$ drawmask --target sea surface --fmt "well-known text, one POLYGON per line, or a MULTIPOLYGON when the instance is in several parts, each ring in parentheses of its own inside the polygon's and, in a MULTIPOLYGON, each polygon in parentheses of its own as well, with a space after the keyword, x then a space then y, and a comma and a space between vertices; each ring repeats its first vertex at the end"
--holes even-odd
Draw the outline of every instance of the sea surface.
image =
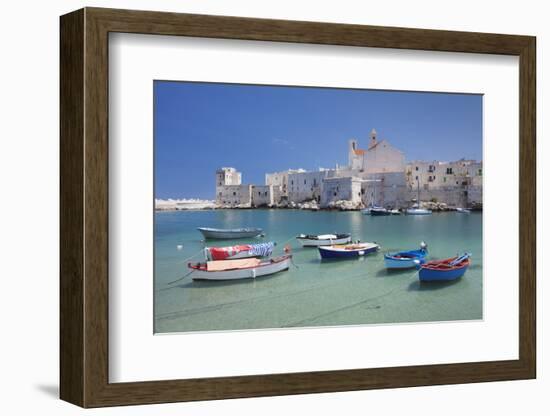
POLYGON ((453 212, 437 213, 427 216, 397 216, 373 217, 357 212, 347 212, 255 209, 249 210, 178 211, 155 213, 155 274, 154 278, 155 332, 221 331, 251 329, 383 324, 482 319, 482 213, 461 214, 453 212), (294 264, 289 270, 274 275, 237 281, 192 281, 186 262, 204 260, 202 234, 197 230, 199 226, 220 228, 261 227, 267 235, 263 238, 228 240, 208 240, 209 245, 220 246, 267 241, 278 242, 274 254, 282 254, 284 245, 291 244, 294 264), (464 277, 454 282, 420 284, 416 270, 389 271, 384 268, 383 257, 384 252, 418 248, 422 240, 428 244, 429 258, 447 258, 466 251, 472 253, 471 265, 464 277), (317 248, 302 248, 294 237, 299 234, 339 233, 350 232, 354 240, 380 243, 381 251, 359 259, 321 261, 317 248))

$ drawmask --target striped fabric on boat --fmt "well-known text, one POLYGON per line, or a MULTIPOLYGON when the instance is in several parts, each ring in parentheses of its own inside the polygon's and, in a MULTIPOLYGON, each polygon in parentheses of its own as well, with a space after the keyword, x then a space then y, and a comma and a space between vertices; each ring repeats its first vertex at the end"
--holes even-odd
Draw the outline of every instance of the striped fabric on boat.
POLYGON ((260 256, 264 257, 269 256, 271 255, 274 247, 274 243, 272 242, 266 242, 268 243, 252 244, 249 251, 251 255, 256 256, 260 256))

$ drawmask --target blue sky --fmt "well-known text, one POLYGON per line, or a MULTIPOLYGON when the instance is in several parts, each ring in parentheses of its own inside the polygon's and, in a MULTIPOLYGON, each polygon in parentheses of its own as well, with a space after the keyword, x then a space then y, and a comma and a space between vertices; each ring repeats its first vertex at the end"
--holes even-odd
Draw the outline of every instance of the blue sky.
POLYGON ((361 148, 366 148, 369 134, 373 127, 377 130, 379 139, 386 139, 405 154, 407 160, 456 160, 462 158, 482 160, 482 95, 476 95, 293 87, 244 85, 236 84, 154 81, 155 198, 215 198, 215 170, 222 166, 236 167, 243 174, 243 183, 263 184, 265 173, 295 168, 314 169, 347 164, 348 139, 356 138, 361 148))

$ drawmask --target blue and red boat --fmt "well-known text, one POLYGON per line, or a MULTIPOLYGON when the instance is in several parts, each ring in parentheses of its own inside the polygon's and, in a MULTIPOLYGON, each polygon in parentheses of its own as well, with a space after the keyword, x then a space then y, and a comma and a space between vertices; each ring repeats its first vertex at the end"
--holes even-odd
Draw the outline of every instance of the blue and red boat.
POLYGON ((326 246, 322 246, 318 247, 320 254, 322 259, 331 259, 354 258, 360 257, 374 252, 378 251, 380 246, 375 243, 353 243, 349 244, 345 244, 326 246))
POLYGON ((419 275, 420 281, 448 281, 455 280, 463 276, 470 265, 470 261, 471 253, 467 253, 449 259, 430 261, 420 266, 419 275))

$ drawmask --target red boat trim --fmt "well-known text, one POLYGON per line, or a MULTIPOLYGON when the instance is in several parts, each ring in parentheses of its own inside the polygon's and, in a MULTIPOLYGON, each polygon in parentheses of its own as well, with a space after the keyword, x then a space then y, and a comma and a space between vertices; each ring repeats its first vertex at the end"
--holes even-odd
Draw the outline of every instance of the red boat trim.
POLYGON ((469 266, 470 264, 469 258, 464 259, 464 260, 456 265, 452 266, 449 263, 458 258, 455 257, 447 259, 427 262, 421 266, 422 269, 435 270, 444 271, 448 271, 460 269, 469 266))

